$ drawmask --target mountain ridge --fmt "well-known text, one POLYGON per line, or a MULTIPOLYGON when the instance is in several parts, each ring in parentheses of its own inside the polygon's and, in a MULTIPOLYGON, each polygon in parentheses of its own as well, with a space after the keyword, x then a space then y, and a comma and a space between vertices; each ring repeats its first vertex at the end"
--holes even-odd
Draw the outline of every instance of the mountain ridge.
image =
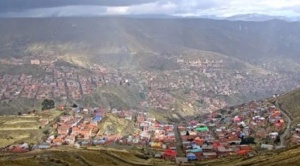
POLYGON ((106 48, 115 48, 129 47, 130 52, 139 47, 128 45, 135 43, 140 45, 141 50, 164 52, 174 52, 181 47, 215 52, 249 61, 262 57, 283 57, 292 59, 300 62, 299 58, 295 55, 300 52, 298 45, 300 44, 300 34, 298 30, 300 27, 300 23, 296 22, 288 22, 277 20, 263 22, 223 21, 219 20, 201 19, 134 19, 132 18, 107 17, 103 18, 42 18, 32 19, 28 18, 18 19, 0 19, 1 44, 6 47, 2 47, 2 55, 7 53, 16 52, 25 46, 34 43, 40 43, 44 42, 49 43, 75 43, 85 45, 89 47, 106 48), (130 47, 134 47, 134 49, 130 51, 130 47))

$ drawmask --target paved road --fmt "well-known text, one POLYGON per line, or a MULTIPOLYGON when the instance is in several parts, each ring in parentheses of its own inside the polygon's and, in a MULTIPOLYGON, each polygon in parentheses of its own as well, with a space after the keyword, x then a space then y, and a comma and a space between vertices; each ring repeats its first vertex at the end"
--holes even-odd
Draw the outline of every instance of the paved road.
POLYGON ((281 108, 278 103, 278 101, 277 99, 275 104, 276 106, 280 111, 286 118, 288 123, 287 122, 287 126, 284 132, 280 137, 280 146, 285 146, 285 137, 290 133, 291 123, 292 121, 289 115, 283 110, 281 108))
POLYGON ((180 133, 178 129, 178 125, 176 125, 174 126, 174 130, 176 141, 176 147, 177 157, 185 157, 185 152, 184 154, 182 143, 182 139, 180 133))

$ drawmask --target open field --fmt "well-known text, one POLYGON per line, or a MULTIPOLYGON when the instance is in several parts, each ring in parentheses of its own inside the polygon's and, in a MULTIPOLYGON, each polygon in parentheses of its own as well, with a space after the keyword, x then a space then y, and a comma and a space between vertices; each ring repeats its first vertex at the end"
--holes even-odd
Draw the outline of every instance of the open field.
POLYGON ((27 99, 23 98, 19 98, 19 99, 9 101, 8 103, 4 102, 0 102, 0 115, 16 115, 19 113, 17 112, 26 113, 30 111, 36 110, 40 110, 41 109, 41 105, 42 101, 40 100, 27 99))
POLYGON ((4 130, 6 131, 1 130, 0 139, 0 147, 4 147, 8 145, 21 142, 36 143, 39 141, 43 134, 41 130, 21 130, 14 129, 10 130, 4 130))

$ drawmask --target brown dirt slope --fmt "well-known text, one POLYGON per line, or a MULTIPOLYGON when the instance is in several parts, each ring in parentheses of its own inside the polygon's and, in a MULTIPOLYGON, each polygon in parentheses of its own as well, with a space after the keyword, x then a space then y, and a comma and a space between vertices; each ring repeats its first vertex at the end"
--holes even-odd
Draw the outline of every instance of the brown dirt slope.
POLYGON ((300 123, 300 89, 297 89, 293 91, 283 95, 279 97, 279 104, 283 110, 284 110, 289 113, 291 118, 292 118, 292 127, 296 124, 300 123))
POLYGON ((36 166, 81 166, 108 166, 112 165, 131 166, 139 165, 142 166, 149 166, 156 165, 159 163, 164 165, 168 165, 168 162, 162 163, 151 159, 147 160, 141 159, 135 156, 134 153, 129 152, 120 150, 120 151, 114 150, 116 151, 104 150, 88 150, 66 149, 61 148, 59 149, 43 151, 36 151, 23 154, 0 154, 0 166, 36 166))
POLYGON ((300 165, 300 146, 296 146, 287 150, 279 150, 271 152, 268 152, 262 153, 256 156, 248 158, 241 158, 237 156, 237 157, 228 158, 215 160, 210 161, 202 162, 198 165, 220 166, 218 165, 227 166, 295 166, 300 165))

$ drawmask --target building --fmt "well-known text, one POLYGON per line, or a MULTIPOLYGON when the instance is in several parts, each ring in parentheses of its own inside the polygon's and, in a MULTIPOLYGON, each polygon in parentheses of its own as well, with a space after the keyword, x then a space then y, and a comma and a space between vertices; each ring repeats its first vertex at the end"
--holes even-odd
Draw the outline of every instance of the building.
POLYGON ((94 124, 97 124, 101 121, 102 117, 100 116, 94 116, 93 121, 94 124))
POLYGON ((32 60, 31 59, 31 64, 35 65, 39 65, 40 64, 40 60, 36 59, 32 60))

